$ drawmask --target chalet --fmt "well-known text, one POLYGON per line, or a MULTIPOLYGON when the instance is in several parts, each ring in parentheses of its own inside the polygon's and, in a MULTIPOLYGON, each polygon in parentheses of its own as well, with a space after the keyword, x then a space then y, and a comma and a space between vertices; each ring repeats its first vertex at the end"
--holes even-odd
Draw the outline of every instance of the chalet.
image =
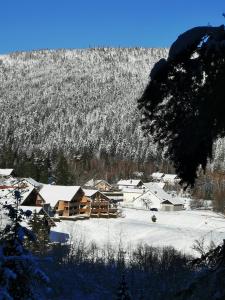
POLYGON ((162 189, 165 187, 165 183, 163 182, 145 182, 143 185, 143 187, 147 188, 145 189, 150 189, 156 187, 158 187, 162 189))
POLYGON ((180 179, 176 174, 165 174, 162 178, 162 180, 165 184, 174 185, 177 183, 179 183, 180 179))
POLYGON ((23 181, 24 181, 36 188, 39 189, 42 187, 42 184, 33 179, 34 178, 28 177, 30 178, 24 178, 23 181))
POLYGON ((0 169, 0 178, 7 178, 15 176, 15 174, 14 169, 0 169))
POLYGON ((4 184, 0 186, 0 196, 3 202, 4 200, 8 202, 10 201, 14 202, 15 200, 15 191, 18 191, 20 196, 18 199, 20 205, 24 205, 25 203, 28 205, 32 206, 36 206, 36 200, 38 193, 38 192, 33 186, 22 180, 18 179, 10 181, 8 179, 4 184))
POLYGON ((117 183, 118 188, 121 190, 123 190, 127 188, 134 189, 141 188, 143 186, 143 182, 139 179, 138 180, 130 179, 128 180, 121 180, 118 182, 117 183))
POLYGON ((157 182, 161 181, 164 175, 164 173, 159 172, 155 172, 151 174, 152 180, 156 182, 157 182))
POLYGON ((148 189, 141 195, 136 198, 132 201, 132 207, 136 208, 149 209, 154 209, 168 211, 172 211, 179 210, 183 209, 184 205, 184 201, 179 198, 165 192, 158 184, 159 183, 153 183, 150 185, 148 185, 148 189))
POLYGON ((112 185, 110 185, 107 181, 103 180, 98 180, 92 179, 90 180, 84 184, 84 187, 90 187, 98 189, 100 191, 108 191, 112 190, 112 185))
POLYGON ((184 201, 183 203, 182 199, 176 198, 171 197, 171 198, 167 200, 163 200, 161 203, 161 210, 164 211, 179 211, 184 209, 184 201))
POLYGON ((55 213, 59 216, 67 217, 71 216, 84 214, 89 216, 91 211, 90 199, 85 196, 83 191, 80 186, 68 186, 50 185, 44 184, 39 193, 41 197, 45 202, 45 203, 50 204, 51 208, 54 209, 55 213))
POLYGON ((110 191, 104 192, 102 193, 107 196, 109 198, 112 203, 116 203, 121 202, 124 200, 124 196, 123 191, 119 191, 114 190, 110 191))
POLYGON ((99 191, 98 190, 84 189, 85 196, 91 199, 91 217, 105 217, 103 216, 109 217, 117 214, 117 206, 112 203, 108 197, 99 191))

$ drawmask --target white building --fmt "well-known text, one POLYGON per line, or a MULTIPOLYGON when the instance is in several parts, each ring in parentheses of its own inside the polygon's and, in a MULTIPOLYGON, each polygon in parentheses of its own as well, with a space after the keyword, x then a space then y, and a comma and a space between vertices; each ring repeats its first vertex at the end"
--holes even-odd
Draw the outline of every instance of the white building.
POLYGON ((121 180, 118 182, 117 183, 118 188, 122 190, 129 188, 130 189, 134 189, 141 188, 143 186, 143 182, 140 180, 128 179, 130 180, 121 180))
POLYGON ((9 177, 14 175, 14 169, 0 169, 0 178, 9 178, 9 177))
POLYGON ((180 179, 176 174, 166 174, 162 177, 162 181, 167 184, 174 185, 177 183, 179 183, 180 179))
POLYGON ((184 204, 183 200, 170 194, 169 194, 162 189, 158 183, 149 183, 147 189, 143 189, 141 194, 141 189, 134 189, 124 190, 126 199, 124 202, 124 206, 128 206, 133 208, 142 209, 147 209, 145 210, 154 209, 168 211, 182 210, 184 208, 184 204), (139 196, 138 194, 139 191, 139 196))
POLYGON ((159 172, 155 172, 151 174, 151 176, 154 182, 155 181, 161 181, 163 176, 164 176, 164 173, 159 172))
POLYGON ((138 197, 144 193, 145 193, 145 189, 135 188, 137 189, 133 188, 123 188, 123 202, 126 203, 132 202, 138 197))

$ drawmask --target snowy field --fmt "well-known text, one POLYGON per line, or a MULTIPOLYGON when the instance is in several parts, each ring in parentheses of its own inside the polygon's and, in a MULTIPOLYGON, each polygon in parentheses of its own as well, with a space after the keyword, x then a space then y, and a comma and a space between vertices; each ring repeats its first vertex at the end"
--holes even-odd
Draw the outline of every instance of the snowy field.
POLYGON ((72 241, 78 241, 82 239, 87 243, 94 241, 101 247, 109 243, 117 247, 121 244, 124 248, 136 246, 139 243, 146 243, 155 246, 173 246, 177 249, 186 253, 198 255, 192 248, 194 241, 204 238, 207 244, 213 241, 217 244, 222 242, 225 237, 225 219, 222 215, 209 211, 192 211, 164 212, 160 211, 155 213, 157 220, 156 224, 151 221, 152 212, 132 209, 123 209, 124 218, 110 219, 92 219, 73 222, 74 221, 62 221, 53 229, 52 236, 56 236, 55 232, 69 234, 72 241))

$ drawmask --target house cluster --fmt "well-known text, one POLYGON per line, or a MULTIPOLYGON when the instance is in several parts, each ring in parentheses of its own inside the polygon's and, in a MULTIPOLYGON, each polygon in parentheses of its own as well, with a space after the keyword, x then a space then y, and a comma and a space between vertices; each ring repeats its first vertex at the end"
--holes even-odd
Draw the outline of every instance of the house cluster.
MULTIPOLYGON (((73 220, 82 218, 101 217, 118 217, 120 213, 118 206, 118 202, 122 206, 152 210, 162 210, 167 211, 182 210, 184 206, 183 200, 175 195, 167 193, 163 188, 165 183, 153 174, 162 174, 163 173, 153 173, 151 178, 155 178, 151 182, 145 183, 138 179, 120 180, 115 186, 104 180, 99 180, 91 179, 82 186, 64 186, 52 184, 43 184, 38 182, 31 178, 17 178, 14 173, 13 169, 0 169, 0 202, 12 201, 12 194, 15 195, 15 191, 19 191, 20 198, 19 202, 21 209, 29 209, 35 211, 39 214, 44 216, 49 223, 53 226, 52 220, 68 219, 73 220)), ((165 176, 171 174, 163 174, 164 180, 169 177, 172 185, 172 177, 176 183, 176 176, 165 176)))
MULTIPOLYGON (((150 182, 143 182, 140 180, 121 180, 118 182, 118 186, 123 192, 123 199, 122 206, 126 207, 144 209, 151 210, 174 211, 183 210, 185 202, 183 198, 177 195, 176 191, 169 193, 164 190, 166 183, 161 180, 154 180, 150 182)), ((167 174, 169 178, 173 175, 174 181, 170 180, 170 185, 176 185, 177 181, 176 175, 171 174, 167 174)))

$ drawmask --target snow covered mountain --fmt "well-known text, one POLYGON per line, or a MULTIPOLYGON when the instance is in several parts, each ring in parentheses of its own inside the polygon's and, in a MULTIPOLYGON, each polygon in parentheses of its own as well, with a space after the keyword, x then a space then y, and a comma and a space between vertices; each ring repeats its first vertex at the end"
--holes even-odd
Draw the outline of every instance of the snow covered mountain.
POLYGON ((14 148, 30 153, 38 149, 47 152, 57 149, 63 149, 67 154, 76 153, 91 152, 98 157, 106 153, 123 158, 128 158, 146 160, 155 154, 155 147, 151 143, 151 139, 143 137, 140 126, 140 117, 136 102, 146 85, 150 71, 156 61, 167 56, 168 49, 118 48, 93 48, 82 50, 44 50, 28 52, 20 52, 0 56, 0 117, 2 121, 0 128, 0 144, 12 144, 14 148))
MULTIPOLYGON (((140 114, 138 110, 136 101, 142 93, 148 81, 149 73, 155 62, 168 55, 168 49, 154 48, 92 48, 77 50, 44 50, 28 52, 19 52, 0 56, 0 116, 1 120, 0 133, 0 145, 5 144, 28 154, 38 150, 50 152, 61 149, 67 154, 92 154, 97 157, 102 157, 106 154, 124 159, 132 159, 145 161, 157 155, 155 145, 151 143, 151 138, 144 137, 140 125, 140 114)), ((225 139, 219 139, 215 146, 215 157, 214 164, 220 168, 225 168, 225 139)))

